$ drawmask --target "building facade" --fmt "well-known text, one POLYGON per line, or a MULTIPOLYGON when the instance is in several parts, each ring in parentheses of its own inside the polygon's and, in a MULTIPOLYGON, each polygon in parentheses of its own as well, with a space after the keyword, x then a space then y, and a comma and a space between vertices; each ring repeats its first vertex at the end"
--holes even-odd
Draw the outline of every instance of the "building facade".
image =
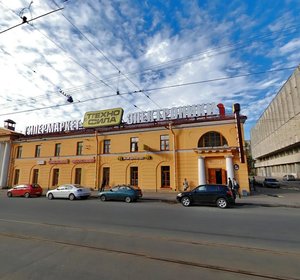
MULTIPOLYGON (((11 147, 9 164, 7 168, 7 184, 11 186, 23 183, 38 183, 45 189, 50 189, 64 183, 77 183, 93 189, 106 188, 119 184, 128 184, 139 186, 142 190, 161 191, 183 191, 183 182, 186 177, 191 188, 208 182, 212 183, 227 184, 228 178, 236 178, 244 192, 249 193, 247 165, 243 152, 243 127, 246 117, 231 113, 226 114, 222 103, 217 106, 197 105, 158 110, 128 115, 127 122, 122 121, 121 108, 95 112, 86 113, 83 123, 83 127, 77 126, 76 122, 35 126, 28 126, 24 135, 19 135, 10 140, 11 147), (117 125, 115 122, 119 117, 121 121, 117 125), (242 138, 238 139, 239 131, 242 138)), ((0 129, 0 136, 4 132, 0 129)))
POLYGON ((272 176, 281 178, 287 174, 291 174, 300 179, 300 67, 298 66, 274 98, 251 131, 251 147, 252 155, 255 160, 255 167, 257 175, 262 176, 272 176))

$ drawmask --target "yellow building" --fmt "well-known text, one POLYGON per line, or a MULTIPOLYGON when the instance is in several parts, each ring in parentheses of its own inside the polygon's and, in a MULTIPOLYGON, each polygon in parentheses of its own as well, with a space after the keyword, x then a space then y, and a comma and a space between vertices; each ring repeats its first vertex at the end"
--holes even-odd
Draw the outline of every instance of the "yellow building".
POLYGON ((218 183, 227 184, 228 178, 236 178, 245 194, 249 192, 247 164, 243 152, 243 127, 246 117, 239 115, 239 104, 235 108, 235 113, 225 114, 225 109, 221 103, 216 106, 212 103, 156 110, 145 112, 128 114, 126 122, 122 121, 124 111, 120 108, 86 113, 83 121, 68 121, 61 123, 46 124, 26 127, 26 134, 20 134, 7 127, 0 130, 0 155, 2 159, 0 163, 0 177, 1 187, 10 186, 23 183, 38 183, 45 189, 50 189, 64 183, 79 183, 87 187, 97 189, 123 183, 139 186, 142 190, 163 191, 179 191, 183 189, 183 182, 186 177, 191 188, 204 183, 218 183))

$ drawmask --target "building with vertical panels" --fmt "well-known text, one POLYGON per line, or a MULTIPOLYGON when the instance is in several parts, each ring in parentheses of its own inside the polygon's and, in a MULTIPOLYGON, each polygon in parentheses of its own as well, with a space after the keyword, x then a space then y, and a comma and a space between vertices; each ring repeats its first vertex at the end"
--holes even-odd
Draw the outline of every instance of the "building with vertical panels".
POLYGON ((298 66, 293 73, 285 83, 274 98, 251 131, 251 145, 252 155, 255 160, 255 167, 258 176, 272 176, 281 178, 287 174, 291 174, 300 179, 300 67, 298 66))
MULTIPOLYGON (((61 184, 68 183, 77 183, 93 189, 108 188, 118 184, 130 184, 139 187, 143 190, 159 191, 179 191, 183 189, 183 182, 186 177, 191 188, 207 183, 227 184, 229 178, 236 178, 245 194, 249 192, 247 164, 243 153, 244 137, 243 127, 246 117, 239 114, 239 106, 235 107, 237 111, 226 113, 223 105, 210 103, 133 113, 127 114, 127 121, 123 121, 123 109, 119 108, 85 113, 83 121, 68 121, 60 123, 38 125, 32 126, 28 125, 25 134, 14 136, 10 141, 11 145, 9 165, 7 167, 7 184, 11 186, 23 183, 38 183, 45 189, 51 189, 61 184)), ((0 128, 0 137, 4 133, 0 128)))

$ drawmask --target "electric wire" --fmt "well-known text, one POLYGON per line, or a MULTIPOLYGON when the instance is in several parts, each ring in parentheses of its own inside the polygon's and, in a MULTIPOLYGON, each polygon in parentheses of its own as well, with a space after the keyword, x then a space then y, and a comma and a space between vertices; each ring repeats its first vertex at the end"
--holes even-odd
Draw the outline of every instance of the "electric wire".
MULTIPOLYGON (((64 52, 65 56, 67 53, 67 57, 71 60, 76 64, 86 71, 96 79, 103 84, 108 87, 113 91, 114 91, 113 87, 112 87, 107 83, 101 79, 100 79, 94 74, 85 67, 82 65, 71 56, 69 55, 67 51, 53 40, 48 36, 35 27, 30 25, 33 28, 50 41, 57 47, 64 52)), ((9 10, 15 14, 16 14, 15 12, 8 8, 9 10)), ((1 4, 3 5, 2 1, 1 4)), ((64 8, 59 8, 62 9, 64 8)), ((27 22, 29 22, 28 20, 27 22)), ((66 94, 68 94, 67 92, 66 94)))
MULTIPOLYGON (((118 73, 118 78, 120 74, 125 77, 125 79, 129 81, 132 84, 138 89, 140 90, 140 87, 135 83, 126 75, 120 69, 108 56, 91 41, 75 24, 63 14, 62 15, 73 27, 82 37, 90 43, 90 45, 94 47, 104 58, 107 61, 116 69, 118 73)), ((150 96, 144 93, 145 96, 150 100, 159 108, 161 108, 155 101, 150 98, 150 96)), ((52 0, 53 3, 57 6, 59 5, 54 1, 56 0, 52 0)), ((134 107, 138 108, 135 104, 131 103, 134 107)))
MULTIPOLYGON (((89 83, 89 84, 71 88, 72 89, 64 89, 64 93, 65 92, 69 94, 72 94, 87 88, 88 89, 92 88, 94 85, 94 89, 98 82, 95 83, 89 83)), ((171 60, 161 64, 154 65, 150 68, 144 70, 144 71, 148 71, 152 70, 157 67, 162 65, 166 65, 173 62, 187 60, 194 56, 199 54, 195 54, 191 56, 182 57, 174 60, 171 60)), ((268 37, 274 35, 274 33, 282 32, 298 26, 300 25, 293 25, 288 27, 287 27, 283 30, 278 31, 270 34, 257 36, 251 38, 249 39, 254 39, 268 37)), ((220 47, 216 47, 207 51, 203 52, 199 53, 204 54, 213 50, 215 50, 230 46, 232 46, 240 44, 242 42, 239 42, 234 44, 230 44, 220 47)), ((138 72, 136 73, 130 73, 126 75, 139 74, 143 73, 142 72, 138 72)), ((72 25, 76 28, 72 23, 63 15, 72 25)), ((146 95, 146 93, 144 94, 150 99, 149 95, 146 95)), ((143 93, 145 91, 139 90, 143 93)), ((80 32, 79 28, 77 32, 80 32)), ((97 50, 102 53, 101 50, 97 50)), ((229 51, 233 51, 231 50, 228 50, 225 52, 229 51)), ((53 2, 58 6, 54 1, 53 2)), ((81 35, 84 36, 84 34, 81 35)), ((161 70, 163 69, 158 69, 161 70)))
MULTIPOLYGON (((152 71, 153 71, 157 68, 158 68, 157 71, 162 71, 162 70, 170 67, 174 67, 174 65, 167 65, 170 63, 178 61, 184 63, 188 63, 194 61, 198 61, 206 59, 210 57, 212 57, 241 49, 248 46, 249 42, 246 44, 237 48, 221 51, 217 53, 213 53, 209 54, 210 50, 203 52, 201 52, 201 54, 206 55, 201 58, 195 58, 192 60, 189 59, 195 57, 200 54, 197 54, 190 56, 183 57, 173 60, 168 61, 164 63, 154 65, 148 68, 138 72, 135 72, 127 73, 127 76, 136 75, 140 75, 147 72, 152 71), (165 66, 163 68, 159 68, 157 67, 163 66, 165 66)), ((91 83, 68 89, 65 89, 66 92, 74 93, 83 89, 88 89, 93 87, 96 88, 98 83, 97 82, 95 83, 91 83)), ((109 76, 106 80, 107 81, 111 81, 116 78, 117 78, 117 74, 114 74, 109 76)), ((261 38, 269 36, 267 35, 264 35, 256 38, 261 38)), ((224 48, 222 47, 216 47, 215 50, 224 48)), ((290 27, 286 29, 289 29, 296 26, 290 26, 290 27)), ((288 34, 284 34, 284 36, 290 35, 288 34)), ((229 44, 232 46, 235 44, 229 44)), ((280 31, 283 32, 283 30, 280 31)))
MULTIPOLYGON (((249 73, 243 74, 227 77, 223 77, 212 79, 192 82, 166 86, 162 87, 153 88, 142 90, 145 91, 154 91, 164 89, 170 89, 178 87, 189 86, 197 84, 208 83, 215 82, 223 80, 227 80, 237 78, 245 77, 253 75, 259 75, 281 71, 282 71, 294 69, 298 66, 295 66, 291 67, 287 67, 279 69, 275 69, 261 72, 249 73)), ((0 114, 0 116, 12 115, 13 114, 25 113, 39 110, 52 109, 58 108, 64 106, 71 105, 70 103, 68 104, 62 104, 37 108, 28 109, 26 110, 18 111, 7 113, 0 114)), ((116 97, 116 94, 111 94, 109 95, 102 96, 98 97, 95 97, 79 101, 75 101, 71 104, 85 103, 86 102, 93 101, 106 98, 116 97)), ((118 95, 122 96, 125 95, 129 95, 139 93, 143 93, 139 90, 137 91, 136 91, 120 93, 118 95)))
MULTIPOLYGON (((148 91, 151 91, 161 89, 165 89, 170 87, 174 87, 187 85, 191 85, 197 83, 202 83, 200 82, 190 82, 192 83, 188 83, 179 85, 174 85, 157 88, 139 90, 137 91, 133 91, 130 93, 140 92, 144 93, 148 91)), ((158 67, 162 65, 166 65, 168 63, 174 63, 178 61, 180 62, 185 60, 186 59, 187 60, 196 55, 200 55, 199 54, 195 54, 191 56, 188 56, 169 61, 163 64, 159 64, 152 66, 154 68, 149 68, 144 71, 147 71, 152 70, 156 67, 158 67)), ((229 44, 231 45, 222 46, 220 49, 225 47, 237 45, 238 44, 229 44)), ((298 25, 294 25, 287 28, 285 29, 289 29, 294 28, 298 25)), ((78 88, 74 87, 72 92, 76 92, 78 88)), ((272 35, 264 35, 264 37, 268 37, 275 34, 270 34, 272 35)), ((88 87, 91 87, 96 84, 89 84, 88 87)), ((69 93, 71 91, 65 90, 64 91, 69 93)), ((255 38, 262 38, 262 36, 259 36, 255 38)), ((220 78, 216 80, 221 80, 225 78, 220 78)), ((217 47, 213 49, 219 49, 217 47)), ((212 49, 208 51, 212 52, 212 49)), ((139 74, 142 72, 136 72, 139 74)), ((84 85, 84 87, 87 87, 87 85, 84 85)), ((214 81, 214 79, 210 80, 213 81, 214 81)), ((283 32, 282 30, 279 32, 283 32)), ((206 52, 202 52, 202 54, 204 53, 206 52)), ((228 50, 231 51, 233 50, 228 50)), ((133 73, 128 73, 131 74, 133 73)))
POLYGON ((59 8, 59 9, 51 11, 42 15, 36 17, 29 20, 25 17, 23 17, 23 21, 20 23, 14 26, 8 28, 8 29, 1 31, 0 30, 0 34, 4 33, 10 30, 22 25, 26 23, 29 23, 40 18, 48 15, 61 10, 65 8, 59 8))

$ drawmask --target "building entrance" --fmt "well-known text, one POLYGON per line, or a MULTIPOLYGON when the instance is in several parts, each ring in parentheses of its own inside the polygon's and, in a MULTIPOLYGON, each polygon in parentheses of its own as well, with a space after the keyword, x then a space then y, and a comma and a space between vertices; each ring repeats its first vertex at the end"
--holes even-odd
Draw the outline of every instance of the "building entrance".
POLYGON ((222 169, 208 169, 208 182, 211 184, 227 184, 226 174, 226 170, 222 169))

